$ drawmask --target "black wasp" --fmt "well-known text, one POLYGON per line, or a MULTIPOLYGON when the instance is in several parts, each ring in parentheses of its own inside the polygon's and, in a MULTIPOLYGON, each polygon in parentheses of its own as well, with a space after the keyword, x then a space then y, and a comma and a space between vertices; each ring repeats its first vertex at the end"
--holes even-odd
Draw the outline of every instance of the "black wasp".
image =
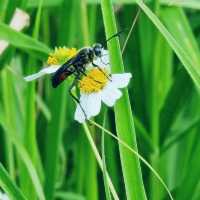
POLYGON ((94 63, 94 59, 99 57, 101 60, 101 58, 103 55, 103 47, 100 43, 96 43, 98 44, 95 44, 91 47, 87 47, 80 49, 78 53, 61 66, 55 73, 52 78, 52 86, 55 88, 60 84, 69 76, 73 74, 75 75, 75 78, 72 84, 69 89, 69 92, 75 101, 79 103, 79 99, 73 95, 72 90, 73 87, 76 86, 77 81, 79 80, 81 76, 88 76, 85 74, 86 68, 86 66, 91 63, 93 66, 98 68, 103 73, 107 76, 101 69, 101 68, 94 63))
POLYGON ((55 73, 52 78, 52 86, 55 88, 69 76, 72 74, 74 74, 77 78, 82 75, 85 75, 86 66, 90 63, 92 63, 93 66, 98 67, 94 62, 93 63, 95 57, 101 57, 103 48, 101 44, 97 43, 98 44, 93 45, 93 47, 87 47, 80 49, 78 53, 61 66, 55 73))
MULTIPOLYGON (((101 68, 94 63, 95 58, 99 58, 101 59, 103 55, 103 45, 99 43, 95 43, 92 47, 87 47, 80 49, 78 53, 61 66, 54 74, 52 78, 52 86, 55 88, 60 84, 68 77, 73 74, 75 75, 75 78, 73 82, 69 88, 69 93, 72 97, 80 106, 86 117, 87 119, 87 117, 77 97, 73 95, 72 90, 74 86, 76 86, 77 83, 81 76, 87 76, 85 73, 87 65, 91 64, 95 67, 97 67, 110 81, 110 79, 101 68)), ((123 32, 124 31, 120 31, 112 36, 108 39, 105 41, 107 42, 113 38, 117 36, 123 32)), ((98 81, 94 79, 94 81, 98 82, 98 81)), ((106 63, 101 62, 105 65, 106 63)))

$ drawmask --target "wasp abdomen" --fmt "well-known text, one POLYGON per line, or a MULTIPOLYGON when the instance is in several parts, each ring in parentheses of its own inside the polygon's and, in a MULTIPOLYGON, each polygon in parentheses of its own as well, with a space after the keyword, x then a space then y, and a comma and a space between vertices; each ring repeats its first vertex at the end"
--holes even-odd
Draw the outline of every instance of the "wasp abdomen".
POLYGON ((52 78, 52 86, 55 88, 69 76, 75 72, 75 69, 72 67, 68 67, 70 68, 61 68, 56 72, 52 78))

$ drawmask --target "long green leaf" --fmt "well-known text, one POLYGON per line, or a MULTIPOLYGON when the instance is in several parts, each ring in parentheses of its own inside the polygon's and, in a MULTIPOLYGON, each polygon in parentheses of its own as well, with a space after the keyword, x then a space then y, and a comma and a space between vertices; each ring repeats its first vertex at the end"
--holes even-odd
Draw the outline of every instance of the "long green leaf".
POLYGON ((35 190, 40 200, 45 200, 45 198, 41 182, 39 178, 36 170, 31 160, 29 155, 23 145, 19 142, 17 138, 15 137, 16 138, 12 138, 12 141, 17 150, 19 157, 22 161, 26 167, 26 168, 28 171, 29 175, 31 179, 35 190))
MULTIPOLYGON (((124 179, 127 197, 127 199, 136 199, 145 200, 146 198, 139 161, 138 158, 132 157, 130 153, 123 146, 119 145, 121 160, 122 168, 124 179)), ((115 108, 115 119, 117 132, 120 139, 124 141, 128 144, 135 149, 137 149, 136 135, 134 125, 133 117, 130 105, 130 103, 127 89, 123 93, 124 96, 116 103, 115 108)), ((105 29, 107 38, 108 38, 117 32, 115 19, 113 10, 112 5, 110 0, 101 0, 101 4, 105 29)), ((112 70, 114 72, 123 73, 124 69, 122 58, 120 50, 119 42, 117 38, 115 38, 108 43, 110 55, 112 70)))
POLYGON ((51 50, 44 44, 35 39, 34 39, 31 37, 22 33, 16 31, 11 28, 7 25, 0 22, 0 39, 3 39, 7 41, 14 46, 18 48, 26 49, 27 50, 31 50, 42 53, 42 54, 47 55, 49 54, 51 50))
POLYGON ((25 196, 24 196, 20 190, 13 182, 7 171, 5 169, 1 163, 0 164, 0 185, 10 197, 12 197, 13 200, 27 200, 25 196))
MULTIPOLYGON (((199 0, 160 0, 160 4, 163 5, 172 7, 172 6, 189 8, 192 9, 200 9, 200 4, 199 0)), ((131 4, 136 3, 137 0, 112 0, 113 3, 118 4, 131 4)), ((92 4, 100 3, 101 0, 87 0, 89 4, 90 3, 94 3, 92 4)), ((153 1, 154 0, 144 0, 145 3, 149 3, 153 1)))
MULTIPOLYGON (((103 175, 104 185, 106 197, 107 200, 112 200, 110 191, 109 186, 108 180, 106 174, 107 169, 106 164, 105 149, 105 135, 104 130, 102 130, 101 143, 102 158, 103 168, 103 175)), ((105 110, 103 121, 103 127, 107 126, 106 125, 107 117, 107 110, 105 110)))
POLYGON ((192 176, 191 174, 191 170, 187 170, 187 171, 182 182, 178 188, 176 194, 176 200, 185 200, 192 199, 193 194, 194 196, 195 191, 198 187, 199 182, 200 170, 200 163, 197 157, 199 155, 200 151, 200 147, 198 139, 199 136, 197 135, 196 137, 197 145, 193 148, 191 157, 189 158, 190 164, 189 162, 189 166, 192 170, 192 176), (184 188, 184 193, 183 191, 184 188))
POLYGON ((64 192, 60 191, 55 193, 55 197, 63 200, 86 200, 84 196, 71 192, 64 192))
POLYGON ((199 0, 160 0, 161 3, 163 3, 163 5, 174 6, 180 7, 184 7, 194 9, 200 9, 200 4, 199 0))
POLYGON ((184 71, 179 71, 175 77, 175 79, 174 83, 171 88, 169 92, 164 105, 160 113, 160 130, 162 134, 161 137, 161 143, 163 143, 167 137, 169 133, 170 128, 173 124, 185 103, 187 99, 188 96, 190 96, 193 88, 192 86, 192 82, 189 78, 188 74, 184 71))
MULTIPOLYGON (((25 118, 25 124, 24 129, 23 142, 28 154, 31 155, 31 160, 33 164, 39 175, 43 174, 40 160, 41 161, 39 153, 38 146, 36 138, 36 107, 35 100, 36 102, 36 82, 30 82, 32 83, 27 83, 26 93, 26 97, 25 118), (29 114, 32 113, 31 115, 29 114)), ((21 170, 21 182, 23 186, 23 190, 27 197, 35 199, 37 195, 35 191, 31 189, 33 187, 32 182, 26 168, 24 170, 22 165, 21 170)), ((43 0, 40 0, 37 11, 36 16, 34 21, 33 32, 32 34, 34 39, 38 38, 39 31, 41 18, 42 6, 43 0)), ((28 69, 27 70, 30 74, 34 72, 35 71, 34 66, 36 62, 34 58, 30 56, 28 59, 27 65, 28 69)), ((42 176, 38 177, 42 180, 42 176)))
POLYGON ((181 44, 179 40, 178 41, 175 35, 171 33, 174 30, 168 30, 159 19, 141 0, 137 0, 137 3, 140 7, 153 23, 164 37, 176 54, 191 77, 192 79, 196 84, 199 89, 200 87, 200 61, 194 60, 192 59, 193 57, 189 51, 184 47, 186 46, 181 44))

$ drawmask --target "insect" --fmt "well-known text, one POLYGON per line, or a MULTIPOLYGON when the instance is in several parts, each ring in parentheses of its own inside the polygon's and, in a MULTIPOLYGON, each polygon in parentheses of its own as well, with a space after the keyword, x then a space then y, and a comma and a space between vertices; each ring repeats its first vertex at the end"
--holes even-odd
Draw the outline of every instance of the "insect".
MULTIPOLYGON (((85 74, 86 68, 86 66, 91 63, 94 67, 96 67, 105 74, 106 77, 107 75, 104 71, 100 70, 102 69, 94 63, 94 59, 98 57, 101 58, 103 50, 103 46, 99 43, 95 44, 91 47, 86 47, 79 50, 79 52, 75 56, 70 59, 59 68, 52 77, 52 86, 55 88, 59 85, 68 77, 73 74, 76 77, 69 88, 69 93, 76 102, 80 104, 79 100, 72 92, 72 90, 77 83, 81 76, 88 76, 85 74)), ((94 81, 98 82, 97 80, 94 81)))
MULTIPOLYGON (((93 47, 87 47, 80 49, 78 53, 61 66, 55 73, 52 78, 52 86, 55 88, 61 83, 69 76, 73 74, 76 76, 75 80, 80 78, 81 75, 85 75, 86 66, 90 63, 95 67, 97 67, 103 73, 104 73, 99 66, 98 66, 94 63, 94 59, 99 57, 100 59, 103 55, 103 45, 99 43, 97 43, 92 46, 93 47)), ((108 39, 105 41, 107 42, 111 40, 113 38, 125 31, 121 31, 113 35, 108 39)))
MULTIPOLYGON (((74 80, 69 88, 69 93, 72 98, 79 104, 82 110, 86 117, 87 119, 87 117, 82 107, 81 107, 79 99, 72 93, 72 89, 76 86, 78 81, 81 77, 82 76, 87 76, 85 73, 87 65, 91 64, 95 67, 96 67, 111 81, 109 76, 98 66, 94 63, 95 58, 100 58, 105 55, 103 55, 103 45, 99 43, 95 43, 92 47, 85 47, 79 50, 79 52, 65 63, 56 71, 52 77, 52 86, 55 88, 61 84, 65 79, 71 75, 75 75, 75 79, 74 80)), ((107 42, 113 38, 125 31, 121 31, 113 35, 108 39, 105 41, 107 42)), ((97 82, 99 82, 93 78, 92 79, 97 82)))
POLYGON ((55 88, 61 83, 69 76, 72 74, 74 74, 78 80, 79 77, 80 78, 81 75, 85 75, 86 66, 90 63, 95 67, 99 67, 94 63, 94 59, 98 57, 101 58, 103 49, 103 47, 100 43, 96 43, 98 44, 95 44, 91 47, 87 47, 80 49, 78 53, 61 66, 55 73, 52 78, 52 86, 55 88))

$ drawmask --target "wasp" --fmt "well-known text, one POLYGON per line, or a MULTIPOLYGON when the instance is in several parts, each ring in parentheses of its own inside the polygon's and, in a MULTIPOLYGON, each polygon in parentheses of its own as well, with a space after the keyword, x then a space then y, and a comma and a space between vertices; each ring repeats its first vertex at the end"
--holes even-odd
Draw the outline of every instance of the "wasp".
MULTIPOLYGON (((85 73, 87 65, 91 64, 95 67, 96 67, 111 81, 109 76, 98 66, 94 63, 94 59, 99 58, 101 59, 103 55, 103 45, 99 43, 97 43, 90 47, 85 47, 79 50, 77 54, 65 63, 56 71, 52 77, 52 87, 55 88, 59 85, 67 78, 72 74, 76 77, 69 88, 69 93, 72 98, 79 104, 84 113, 85 115, 85 113, 80 104, 80 102, 78 98, 72 93, 72 90, 77 83, 81 76, 87 76, 85 73)), ((117 36, 123 32, 124 31, 121 31, 113 35, 108 39, 105 41, 107 42, 113 38, 117 36)), ((91 77, 94 81, 98 82, 98 81, 91 77)))
MULTIPOLYGON (((109 78, 101 68, 94 63, 94 59, 99 57, 100 59, 103 55, 103 47, 100 43, 96 43, 98 44, 95 44, 91 47, 87 47, 80 49, 78 53, 73 57, 70 59, 65 63, 56 71, 52 77, 52 86, 55 88, 59 85, 68 77, 73 74, 75 77, 74 81, 73 82, 69 88, 69 93, 72 97, 77 103, 80 103, 78 98, 77 97, 73 95, 72 90, 74 86, 76 86, 77 83, 81 76, 87 76, 85 73, 87 65, 90 64, 91 64, 95 67, 97 67, 109 80, 109 78)), ((97 83, 98 81, 94 79, 97 83)))
POLYGON ((103 49, 103 47, 100 43, 96 43, 98 44, 95 44, 91 47, 87 47, 80 49, 78 53, 61 66, 55 73, 52 78, 52 86, 55 88, 61 83, 69 76, 72 74, 76 75, 77 80, 81 75, 85 75, 86 66, 91 63, 94 67, 99 67, 94 63, 94 59, 98 57, 101 58, 103 49))

